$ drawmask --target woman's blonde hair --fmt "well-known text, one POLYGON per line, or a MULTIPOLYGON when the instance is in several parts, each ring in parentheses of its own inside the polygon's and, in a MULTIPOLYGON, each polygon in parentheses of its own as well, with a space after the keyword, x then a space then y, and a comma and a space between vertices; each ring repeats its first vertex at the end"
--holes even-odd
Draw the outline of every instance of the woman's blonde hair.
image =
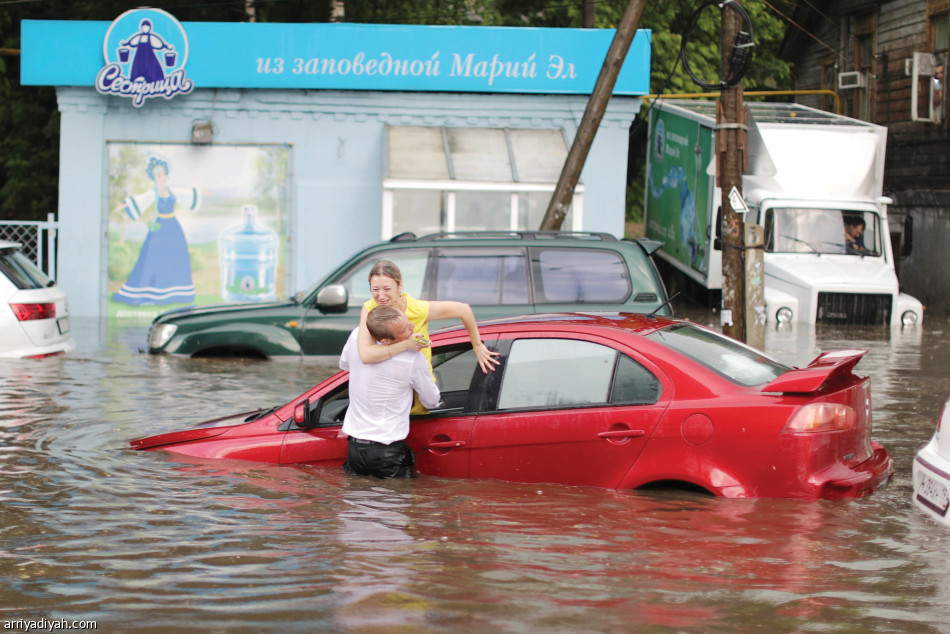
POLYGON ((371 284, 372 277, 377 276, 382 276, 387 277, 395 281, 398 285, 402 285, 402 278, 400 269, 395 263, 390 260, 384 259, 379 259, 371 269, 368 276, 368 280, 371 284))

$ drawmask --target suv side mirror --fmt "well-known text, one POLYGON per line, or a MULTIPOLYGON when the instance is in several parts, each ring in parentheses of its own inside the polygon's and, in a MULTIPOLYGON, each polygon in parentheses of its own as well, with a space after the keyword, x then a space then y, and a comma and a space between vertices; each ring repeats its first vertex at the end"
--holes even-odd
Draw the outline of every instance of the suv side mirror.
POLYGON ((332 285, 324 287, 320 290, 317 296, 316 303, 317 308, 324 312, 333 313, 346 312, 348 305, 348 292, 345 286, 341 285, 332 285))

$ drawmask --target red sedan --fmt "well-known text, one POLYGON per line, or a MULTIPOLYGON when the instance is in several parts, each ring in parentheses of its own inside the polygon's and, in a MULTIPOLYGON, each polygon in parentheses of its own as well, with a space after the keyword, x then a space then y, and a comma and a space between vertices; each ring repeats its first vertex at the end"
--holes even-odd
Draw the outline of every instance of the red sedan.
MULTIPOLYGON (((887 450, 871 440, 870 380, 852 373, 865 351, 847 350, 824 353, 802 370, 786 366, 741 343, 690 322, 652 316, 616 313, 543 315, 482 323, 479 328, 486 344, 501 354, 497 371, 485 376, 478 367, 464 328, 433 335, 433 366, 445 402, 428 415, 413 418, 408 441, 415 452, 418 472, 441 477, 467 477, 636 489, 651 484, 697 487, 725 497, 841 498, 868 494, 887 482, 894 470, 887 450)), ((347 441, 340 428, 348 401, 348 373, 340 372, 281 407, 207 422, 194 428, 130 441, 132 449, 161 450, 194 457, 239 459, 284 464, 343 465, 347 441)))

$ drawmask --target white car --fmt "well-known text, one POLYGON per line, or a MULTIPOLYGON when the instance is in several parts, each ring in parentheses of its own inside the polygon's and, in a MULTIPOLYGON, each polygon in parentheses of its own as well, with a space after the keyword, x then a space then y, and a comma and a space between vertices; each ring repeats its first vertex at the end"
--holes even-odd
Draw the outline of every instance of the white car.
POLYGON ((947 511, 950 506, 950 399, 944 406, 934 434, 929 443, 917 453, 913 466, 913 483, 914 503, 927 514, 941 523, 950 526, 950 518, 947 511))
POLYGON ((0 358, 40 357, 69 352, 77 346, 70 333, 70 317, 66 294, 22 253, 18 243, 0 240, 0 358))

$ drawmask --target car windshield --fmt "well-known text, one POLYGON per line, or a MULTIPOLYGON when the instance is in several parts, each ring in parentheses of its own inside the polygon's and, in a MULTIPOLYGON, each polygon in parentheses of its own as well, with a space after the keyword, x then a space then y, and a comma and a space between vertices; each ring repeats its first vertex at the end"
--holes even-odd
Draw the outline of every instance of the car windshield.
POLYGON ((714 332, 688 324, 675 324, 647 336, 652 339, 701 364, 733 382, 745 386, 753 386, 768 383, 792 368, 766 356, 759 351, 714 332))
POLYGON ((766 251, 776 253, 795 253, 840 254, 866 256, 877 256, 881 255, 880 220, 878 214, 872 211, 814 208, 774 208, 767 211, 765 223, 766 251))
POLYGON ((51 285, 51 280, 41 271, 25 256, 17 248, 1 248, 0 253, 0 271, 19 289, 35 289, 44 288, 51 285))

